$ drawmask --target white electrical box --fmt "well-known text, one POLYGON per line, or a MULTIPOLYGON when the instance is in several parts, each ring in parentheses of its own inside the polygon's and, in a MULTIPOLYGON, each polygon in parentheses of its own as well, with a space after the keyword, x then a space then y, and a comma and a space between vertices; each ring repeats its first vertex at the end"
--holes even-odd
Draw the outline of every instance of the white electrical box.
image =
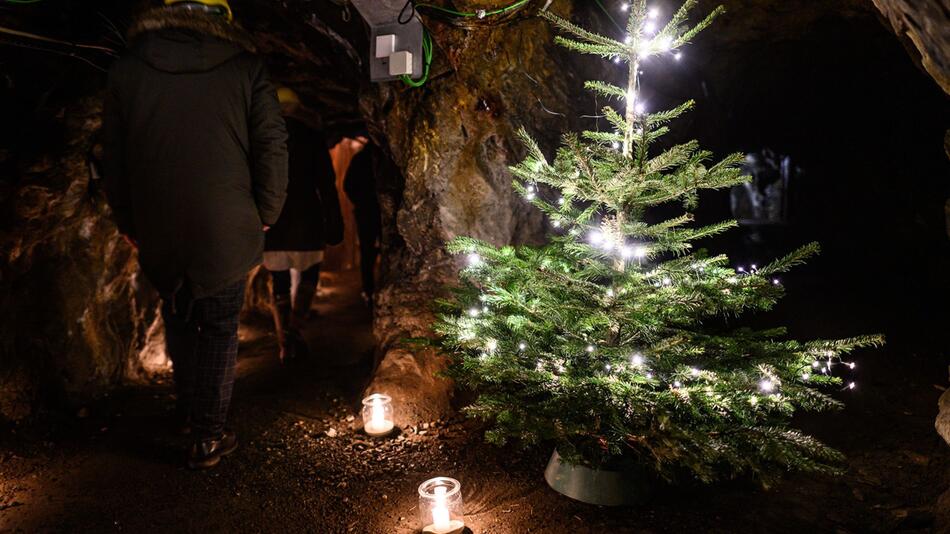
POLYGON ((379 59, 387 58, 395 52, 396 48, 396 35, 392 34, 388 34, 384 35, 376 35, 375 58, 379 59))
POLYGON ((417 14, 410 11, 405 0, 349 0, 360 13, 370 28, 370 45, 369 66, 371 81, 377 82, 396 81, 402 76, 407 75, 413 78, 420 78, 424 73, 423 26, 417 14))
POLYGON ((400 51, 394 53, 389 56, 389 72, 390 76, 412 75, 413 55, 410 51, 400 51))

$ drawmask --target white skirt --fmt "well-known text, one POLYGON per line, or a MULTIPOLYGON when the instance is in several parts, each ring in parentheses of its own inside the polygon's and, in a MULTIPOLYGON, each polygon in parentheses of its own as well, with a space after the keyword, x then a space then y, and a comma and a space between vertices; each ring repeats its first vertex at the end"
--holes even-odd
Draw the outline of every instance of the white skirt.
POLYGON ((317 264, 321 263, 324 259, 324 250, 315 250, 313 251, 265 251, 263 254, 263 264, 266 269, 270 271, 285 271, 289 269, 293 269, 299 271, 304 271, 317 264))

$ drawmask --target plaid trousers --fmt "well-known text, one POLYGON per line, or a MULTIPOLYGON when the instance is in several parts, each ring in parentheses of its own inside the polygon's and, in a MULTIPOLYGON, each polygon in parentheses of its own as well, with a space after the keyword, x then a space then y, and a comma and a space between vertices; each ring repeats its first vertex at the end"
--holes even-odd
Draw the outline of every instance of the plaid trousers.
POLYGON ((238 332, 239 316, 244 299, 245 281, 243 280, 207 297, 192 299, 185 288, 172 298, 163 300, 162 312, 166 334, 166 350, 173 363, 173 372, 179 415, 190 416, 195 439, 217 438, 224 430, 234 385, 236 360, 238 349, 238 332))

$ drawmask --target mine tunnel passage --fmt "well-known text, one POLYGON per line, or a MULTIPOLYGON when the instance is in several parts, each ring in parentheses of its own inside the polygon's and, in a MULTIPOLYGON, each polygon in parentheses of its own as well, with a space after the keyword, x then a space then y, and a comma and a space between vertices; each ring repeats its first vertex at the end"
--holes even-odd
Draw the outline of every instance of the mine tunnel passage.
MULTIPOLYGON (((372 313, 361 297, 359 233, 343 180, 357 137, 368 132, 407 173, 395 172, 377 184, 382 212, 380 286, 437 269, 446 258, 405 247, 405 228, 418 233, 429 221, 409 209, 397 217, 405 190, 437 214, 445 197, 466 198, 461 190, 442 197, 437 187, 480 184, 485 197, 467 205, 480 232, 500 222, 483 223, 475 206, 512 207, 514 225, 531 230, 537 222, 508 191, 510 178, 486 149, 447 130, 461 115, 465 133, 485 131, 501 140, 524 121, 540 131, 564 114, 572 129, 590 128, 597 107, 579 85, 613 66, 591 61, 571 64, 570 94, 561 102, 549 94, 515 94, 504 75, 487 84, 466 77, 503 57, 479 51, 482 63, 462 63, 461 73, 444 66, 427 88, 372 87, 345 47, 366 58, 367 39, 357 17, 344 22, 337 3, 234 1, 235 10, 254 34, 276 81, 300 93, 305 121, 326 133, 346 228, 342 245, 328 249, 318 297, 303 336, 313 356, 292 369, 279 365, 265 272, 255 275, 246 301, 233 414, 245 447, 217 476, 197 478, 179 468, 184 447, 179 440, 157 435, 173 402, 155 297, 137 270, 131 250, 119 240, 91 171, 104 75, 84 61, 38 49, 1 48, 0 176, 4 209, 2 305, 9 312, 0 328, 0 416, 51 422, 39 430, 13 425, 0 439, 0 528, 31 530, 174 529, 188 517, 207 528, 314 530, 325 523, 384 533, 409 525, 415 489, 404 480, 457 471, 472 489, 473 524, 502 532, 525 526, 546 532, 577 531, 575 522, 607 530, 631 523, 630 511, 597 511, 560 500, 541 489, 536 472, 549 452, 523 455, 485 447, 470 423, 436 417, 407 422, 401 438, 381 445, 358 437, 359 403, 380 353, 380 340, 400 337, 391 324, 409 308, 388 305, 372 313), (448 156, 456 152, 482 158, 453 167, 448 156), (459 168, 498 179, 469 179, 459 168), (449 92, 456 108, 438 99, 449 92)), ((720 154, 737 150, 786 154, 802 171, 790 189, 788 224, 763 230, 764 244, 748 227, 708 245, 749 266, 813 238, 825 245, 823 257, 787 279, 791 296, 761 322, 789 324, 792 331, 810 336, 879 329, 889 335, 888 353, 859 362, 859 388, 831 425, 805 416, 801 424, 848 453, 855 469, 843 479, 797 479, 764 495, 737 486, 695 494, 689 511, 675 498, 663 499, 637 520, 658 529, 706 529, 711 517, 726 531, 753 530, 752 517, 800 529, 833 524, 860 531, 933 521, 933 503, 946 484, 948 454, 933 446, 934 384, 945 380, 947 234, 942 217, 949 169, 941 143, 948 121, 946 98, 874 15, 811 5, 824 15, 799 18, 761 11, 757 33, 740 24, 701 37, 676 66, 645 65, 649 103, 658 109, 694 97, 698 105, 683 133, 720 154), (830 506, 809 506, 819 494, 830 506)), ((121 39, 87 3, 66 2, 68 16, 4 10, 15 23, 43 34, 121 47, 121 39)), ((697 216, 707 223, 731 216, 728 192, 704 198, 697 216)), ((135 5, 117 1, 96 2, 110 22, 122 27, 135 5)), ((611 28, 594 4, 577 8, 577 17, 611 28)), ((465 58, 465 39, 446 33, 439 45, 465 58)), ((84 51, 83 57, 105 68, 111 58, 84 51)), ((526 92, 543 91, 513 67, 526 92)), ((427 309, 431 295, 419 293, 417 310, 427 309)))

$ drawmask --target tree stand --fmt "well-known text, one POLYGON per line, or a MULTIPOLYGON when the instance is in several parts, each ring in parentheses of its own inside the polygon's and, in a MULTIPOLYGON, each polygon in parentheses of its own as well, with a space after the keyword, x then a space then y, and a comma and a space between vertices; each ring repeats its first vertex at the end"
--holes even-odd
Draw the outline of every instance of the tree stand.
POLYGON ((632 505, 644 502, 650 495, 648 479, 645 473, 636 471, 619 471, 600 469, 595 469, 580 465, 572 465, 563 461, 555 449, 545 471, 545 480, 552 489, 568 497, 585 503, 606 506, 617 506, 632 505))

